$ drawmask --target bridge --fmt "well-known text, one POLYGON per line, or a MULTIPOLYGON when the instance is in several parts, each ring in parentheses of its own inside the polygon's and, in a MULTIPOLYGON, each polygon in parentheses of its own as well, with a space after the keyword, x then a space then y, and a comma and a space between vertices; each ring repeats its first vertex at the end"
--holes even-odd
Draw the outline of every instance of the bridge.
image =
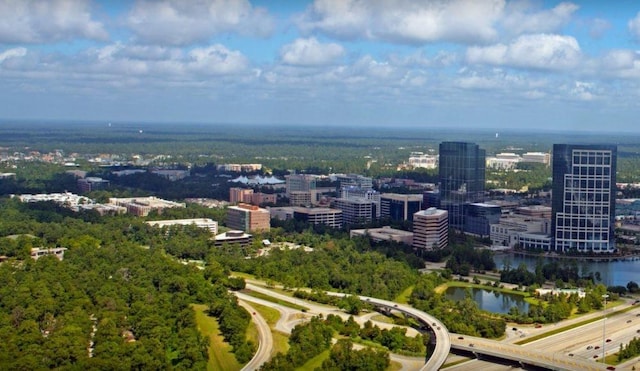
MULTIPOLYGON (((432 332, 435 336, 435 348, 433 353, 421 369, 425 371, 432 370, 437 370, 441 368, 449 354, 451 346, 451 339, 448 331, 444 324, 434 317, 422 311, 416 309, 412 307, 386 300, 363 296, 357 296, 363 301, 374 306, 390 311, 398 311, 417 320, 425 327, 431 328, 432 332)), ((347 296, 347 294, 331 292, 326 293, 330 295, 342 297, 347 296)))
POLYGON ((574 358, 561 354, 546 352, 534 349, 530 346, 523 346, 505 343, 482 338, 456 334, 451 333, 450 336, 451 348, 473 354, 477 358, 482 359, 482 355, 491 358, 496 358, 513 361, 519 363, 522 367, 527 365, 554 370, 594 370, 592 371, 606 370, 606 365, 582 358, 574 358))

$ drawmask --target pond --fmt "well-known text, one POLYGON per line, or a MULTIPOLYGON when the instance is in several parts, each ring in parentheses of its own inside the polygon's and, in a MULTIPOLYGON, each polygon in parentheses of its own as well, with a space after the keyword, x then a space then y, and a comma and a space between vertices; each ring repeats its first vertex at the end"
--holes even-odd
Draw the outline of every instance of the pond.
POLYGON ((449 287, 444 294, 447 299, 458 301, 463 300, 469 291, 472 298, 478 305, 480 309, 491 312, 504 314, 508 313, 511 307, 517 307, 520 312, 528 312, 530 304, 525 301, 523 296, 476 288, 449 287))

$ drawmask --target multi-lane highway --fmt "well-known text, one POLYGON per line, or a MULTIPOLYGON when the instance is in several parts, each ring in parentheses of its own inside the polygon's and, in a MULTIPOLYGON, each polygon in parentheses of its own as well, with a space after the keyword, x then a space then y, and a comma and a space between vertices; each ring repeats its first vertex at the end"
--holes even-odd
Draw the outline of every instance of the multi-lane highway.
MULTIPOLYGON (((484 355, 515 361, 521 361, 526 364, 558 370, 604 370, 606 365, 596 362, 602 355, 602 334, 603 324, 601 320, 532 342, 523 346, 512 344, 514 339, 499 341, 454 334, 450 334, 441 322, 428 314, 408 306, 376 298, 360 296, 360 299, 385 310, 402 312, 419 320, 422 324, 431 329, 436 341, 435 353, 418 369, 425 370, 436 370, 441 368, 449 355, 449 348, 467 351, 471 354, 484 355)), ((606 334, 605 349, 607 353, 616 352, 621 344, 626 344, 635 336, 640 336, 640 306, 629 312, 611 317, 606 320, 606 334)), ((272 290, 248 282, 246 288, 286 301, 307 307, 307 315, 326 314, 333 313, 346 319, 349 315, 336 308, 295 299, 272 290)), ((241 293, 236 293, 240 299, 268 305, 281 311, 281 318, 276 326, 278 330, 288 332, 302 320, 300 311, 252 297, 241 293)), ((474 360, 451 368, 457 370, 484 369, 488 367, 486 360, 474 360)), ((416 369, 416 359, 405 359, 401 357, 394 357, 404 364, 404 369, 416 369)), ((368 320, 368 316, 355 317, 358 322, 363 323, 368 320)), ((532 335, 526 330, 518 330, 527 336, 532 335)), ((497 370, 503 370, 503 365, 492 366, 497 370)), ((530 329, 531 332, 544 331, 544 329, 530 329)), ((337 296, 345 296, 340 293, 328 293, 337 296)), ((263 362, 269 358, 263 355, 263 362)))

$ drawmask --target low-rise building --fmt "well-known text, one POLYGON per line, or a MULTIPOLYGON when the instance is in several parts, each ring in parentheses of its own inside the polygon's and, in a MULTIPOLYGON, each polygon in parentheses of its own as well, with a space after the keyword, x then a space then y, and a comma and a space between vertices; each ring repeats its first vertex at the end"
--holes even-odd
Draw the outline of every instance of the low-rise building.
POLYGON ((105 189, 109 186, 110 182, 106 180, 99 177, 88 177, 82 178, 77 180, 78 189, 82 192, 89 192, 97 190, 101 190, 105 189))
POLYGON ((43 256, 50 255, 54 256, 60 260, 64 260, 64 254, 67 249, 68 248, 63 248, 57 247, 59 248, 31 248, 30 256, 35 260, 37 260, 41 257, 43 256))
POLYGON ((214 246, 221 247, 226 244, 233 245, 238 245, 241 247, 247 247, 251 245, 253 240, 253 236, 242 231, 235 230, 231 230, 224 233, 216 235, 214 241, 214 246))
POLYGON ((195 218, 193 219, 183 219, 169 220, 147 221, 146 223, 152 226, 155 226, 161 228, 168 226, 181 225, 195 225, 196 227, 203 228, 208 230, 214 235, 216 235, 218 231, 218 223, 210 218, 195 218))
POLYGON ((350 231, 350 237, 352 238, 356 236, 363 237, 367 237, 375 242, 388 241, 392 241, 405 244, 411 246, 413 243, 413 239, 414 233, 402 230, 394 229, 389 226, 386 226, 381 228, 359 229, 354 229, 350 231))
POLYGON ((323 224, 335 228, 340 228, 342 225, 342 210, 327 208, 313 208, 295 207, 293 210, 293 218, 296 220, 303 221, 307 223, 316 225, 319 224, 323 224))
POLYGON ((118 198, 110 198, 109 203, 113 205, 122 206, 126 208, 128 213, 138 216, 147 216, 152 211, 158 211, 160 214, 164 209, 171 208, 185 208, 186 204, 165 200, 153 196, 149 197, 118 198))

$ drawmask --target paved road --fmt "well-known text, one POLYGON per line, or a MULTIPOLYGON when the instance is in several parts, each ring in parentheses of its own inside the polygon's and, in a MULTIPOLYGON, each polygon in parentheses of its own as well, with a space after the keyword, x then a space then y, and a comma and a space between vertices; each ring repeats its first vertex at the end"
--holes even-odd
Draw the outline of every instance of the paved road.
POLYGON ((264 363, 270 359, 273 348, 273 340, 271 331, 267 323, 261 315, 252 307, 246 302, 242 300, 239 300, 239 304, 252 314, 252 319, 258 328, 259 338, 258 350, 254 356, 242 369, 244 371, 251 371, 256 370, 264 363))
MULTIPOLYGON (((565 355, 572 355, 571 357, 584 359, 592 361, 601 359, 603 353, 603 330, 606 330, 605 334, 605 339, 610 339, 610 341, 604 343, 604 348, 606 355, 615 353, 619 350, 620 344, 628 344, 633 337, 640 337, 640 306, 636 305, 637 306, 634 310, 611 317, 609 317, 605 320, 599 320, 528 344, 536 348, 547 352, 558 353, 565 355), (603 321, 606 321, 606 326, 603 326, 603 321)), ((624 367, 616 367, 619 369, 624 367)))
MULTIPOLYGON (((289 334, 294 326, 305 320, 302 316, 311 317, 320 314, 325 316, 328 314, 334 314, 340 316, 344 321, 351 316, 340 310, 331 306, 327 306, 305 301, 288 296, 252 283, 247 282, 246 288, 258 292, 265 294, 278 299, 306 307, 308 310, 304 313, 294 309, 238 292, 234 292, 240 299, 253 302, 274 308, 281 312, 281 316, 276 325, 276 329, 289 334)), ((392 354, 390 354, 390 359, 401 364, 404 371, 423 370, 433 370, 438 368, 424 368, 430 366, 425 364, 425 359, 421 357, 408 357, 392 354)), ((378 315, 377 311, 376 313, 368 313, 358 316, 353 316, 355 321, 362 325, 369 320, 375 323, 378 327, 385 328, 399 327, 396 325, 379 322, 372 320, 373 316, 378 315)), ((406 326, 408 336, 414 336, 418 334, 417 330, 406 326)), ((394 302, 385 302, 396 309, 394 302)), ((406 307, 413 311, 420 312, 412 308, 406 307)), ((443 325, 440 329, 444 329, 443 325)))

